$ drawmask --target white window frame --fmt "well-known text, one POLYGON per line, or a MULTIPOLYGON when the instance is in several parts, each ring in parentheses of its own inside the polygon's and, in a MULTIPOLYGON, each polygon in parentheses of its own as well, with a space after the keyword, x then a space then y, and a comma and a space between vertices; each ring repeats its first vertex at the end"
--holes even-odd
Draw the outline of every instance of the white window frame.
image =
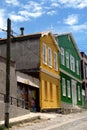
POLYGON ((72 97, 71 96, 71 91, 70 86, 70 82, 71 81, 67 80, 67 86, 68 98, 72 97))
POLYGON ((66 50, 66 67, 69 68, 69 54, 66 50))
POLYGON ((78 84, 78 98, 79 102, 81 99, 80 90, 80 86, 78 84))
POLYGON ((56 52, 54 52, 54 69, 57 70, 58 70, 58 56, 56 52))
POLYGON ((62 92, 63 96, 66 96, 66 85, 65 78, 62 78, 62 92))
POLYGON ((79 74, 79 63, 77 59, 76 61, 76 70, 78 76, 79 74))
POLYGON ((75 60, 73 56, 71 54, 70 57, 70 68, 74 73, 75 71, 75 60))
POLYGON ((51 68, 52 66, 52 51, 50 47, 48 47, 48 64, 51 68))
POLYGON ((46 64, 47 64, 47 48, 45 43, 43 43, 43 63, 46 64))
POLYGON ((64 53, 64 48, 61 47, 61 64, 64 65, 65 65, 64 53))

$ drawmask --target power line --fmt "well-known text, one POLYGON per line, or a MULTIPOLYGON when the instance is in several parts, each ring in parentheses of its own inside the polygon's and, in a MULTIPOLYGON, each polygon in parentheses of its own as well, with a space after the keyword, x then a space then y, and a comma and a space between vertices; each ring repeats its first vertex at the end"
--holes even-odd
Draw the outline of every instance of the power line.
POLYGON ((1 31, 7 32, 7 30, 0 28, 1 31))

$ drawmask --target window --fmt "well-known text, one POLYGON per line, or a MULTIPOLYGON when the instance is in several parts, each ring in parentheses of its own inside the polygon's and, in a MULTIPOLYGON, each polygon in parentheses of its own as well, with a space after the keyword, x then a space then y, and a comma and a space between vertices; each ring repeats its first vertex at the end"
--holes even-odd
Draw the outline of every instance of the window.
POLYGON ((58 70, 58 57, 56 52, 54 52, 54 69, 57 70, 58 70))
POLYGON ((75 71, 75 60, 73 56, 70 56, 70 68, 74 73, 75 71))
POLYGON ((67 80, 67 87, 68 97, 70 98, 71 97, 70 86, 70 82, 71 81, 67 80))
POLYGON ((61 46, 61 64, 64 65, 65 64, 64 61, 64 50, 61 46))
POLYGON ((80 86, 78 86, 78 100, 80 101, 81 100, 80 91, 80 86))
POLYGON ((46 44, 43 43, 43 63, 46 64, 47 64, 47 55, 46 48, 46 44))
POLYGON ((48 64, 51 68, 52 64, 52 53, 51 48, 48 48, 48 64))
POLYGON ((62 78, 62 90, 63 96, 66 96, 66 89, 65 78, 62 78))
POLYGON ((77 59, 76 64, 76 71, 79 76, 79 64, 77 59))
POLYGON ((44 81, 44 95, 45 101, 47 98, 47 83, 48 82, 44 81))
POLYGON ((69 54, 70 53, 66 52, 66 67, 69 68, 69 54))

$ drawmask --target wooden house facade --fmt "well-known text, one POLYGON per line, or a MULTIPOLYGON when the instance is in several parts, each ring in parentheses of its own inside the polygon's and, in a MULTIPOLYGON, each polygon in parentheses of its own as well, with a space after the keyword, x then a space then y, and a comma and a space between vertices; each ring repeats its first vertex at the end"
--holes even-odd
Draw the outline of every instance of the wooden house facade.
POLYGON ((82 88, 81 71, 81 65, 80 60, 81 62, 81 56, 76 44, 76 43, 71 33, 65 33, 67 34, 55 35, 55 37, 58 43, 58 45, 60 48, 60 80, 61 96, 61 107, 68 109, 70 109, 80 106, 81 108, 82 104, 82 88))

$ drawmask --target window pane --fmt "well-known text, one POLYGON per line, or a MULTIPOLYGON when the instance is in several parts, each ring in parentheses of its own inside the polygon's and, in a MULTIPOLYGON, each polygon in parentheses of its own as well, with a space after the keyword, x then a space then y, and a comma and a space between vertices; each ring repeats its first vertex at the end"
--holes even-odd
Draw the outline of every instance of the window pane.
POLYGON ((61 64, 64 65, 65 64, 64 61, 64 50, 61 46, 61 64))
POLYGON ((67 85, 68 97, 71 97, 70 88, 70 82, 71 81, 67 80, 67 85))
POLYGON ((79 64, 77 60, 76 62, 76 71, 79 76, 79 64))
POLYGON ((62 78, 62 90, 63 96, 66 96, 66 87, 65 80, 66 79, 62 78))
POLYGON ((58 70, 58 59, 57 54, 58 53, 54 52, 54 69, 57 70, 58 70))
POLYGON ((69 68, 69 54, 70 53, 66 52, 66 67, 69 68))
POLYGON ((70 67, 73 72, 75 72, 75 60, 73 56, 70 56, 70 67))
POLYGON ((47 59, 46 48, 46 44, 43 44, 43 63, 46 64, 47 63, 47 59))
POLYGON ((80 101, 81 100, 80 91, 80 86, 78 86, 78 100, 80 101))
POLYGON ((48 48, 48 65, 51 66, 52 66, 52 53, 51 48, 48 48))

